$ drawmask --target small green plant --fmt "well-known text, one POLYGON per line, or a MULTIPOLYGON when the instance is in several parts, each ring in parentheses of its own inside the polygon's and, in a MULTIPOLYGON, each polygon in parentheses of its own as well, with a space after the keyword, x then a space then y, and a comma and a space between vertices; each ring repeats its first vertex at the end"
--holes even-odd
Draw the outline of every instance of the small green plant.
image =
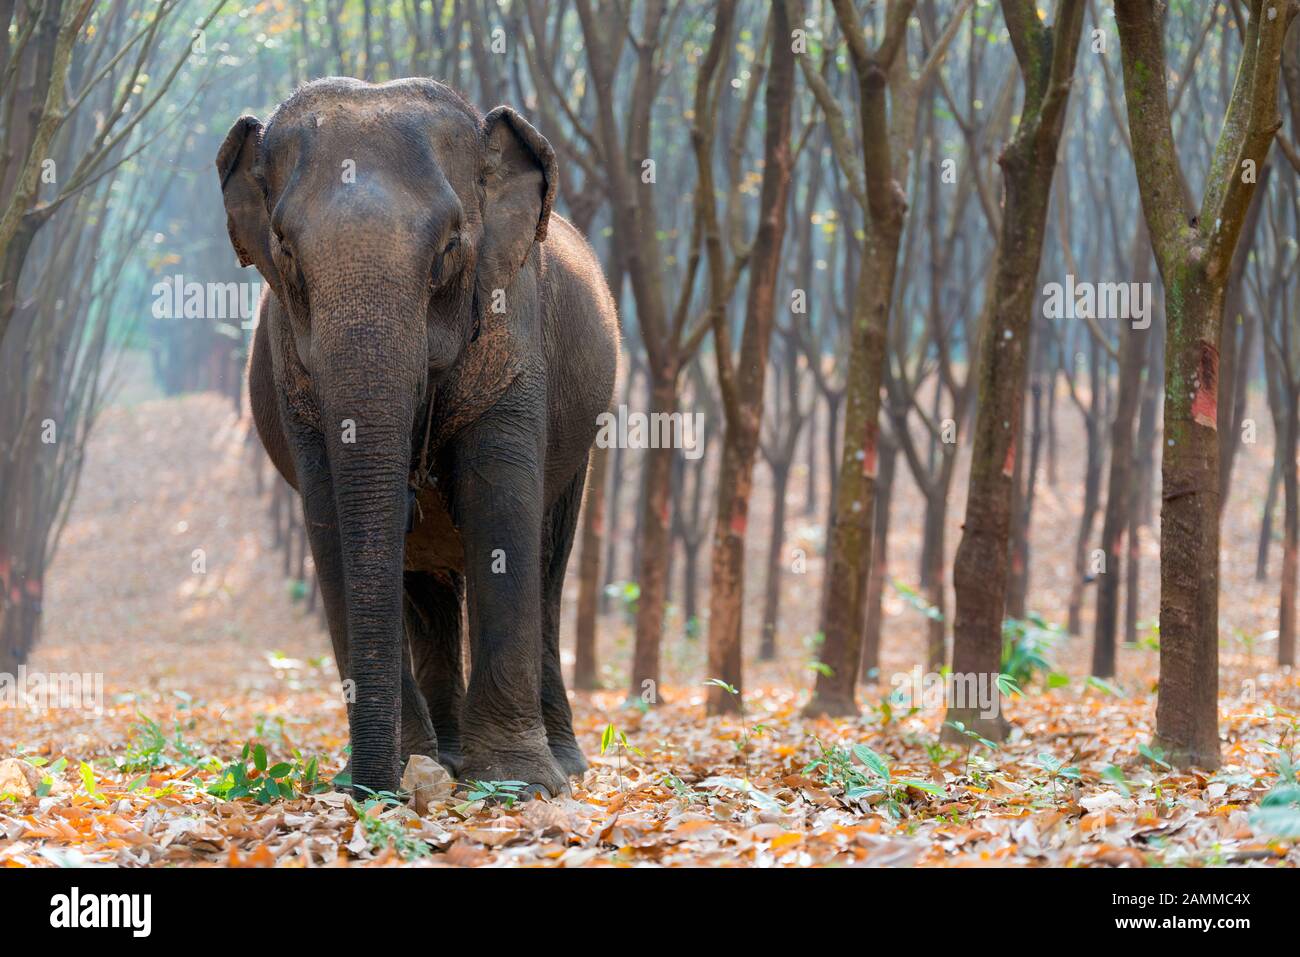
POLYGON ((464 812, 472 804, 479 801, 490 801, 503 804, 507 809, 511 807, 523 796, 521 792, 528 786, 527 782, 514 780, 488 781, 470 780, 465 785, 466 801, 457 807, 458 812, 464 812))
POLYGON ((931 620, 938 621, 944 621, 944 616, 941 611, 927 600, 919 592, 897 578, 892 578, 891 582, 892 586, 899 595, 907 604, 921 613, 931 620))
POLYGON ((1112 697, 1122 697, 1122 691, 1112 683, 1095 676, 1089 676, 1085 682, 1085 687, 1098 690, 1112 697))
POLYGON ((1012 675, 1003 672, 998 674, 995 680, 1000 693, 1004 696, 1023 696, 1023 692, 1016 680, 1012 675))
POLYGON ((223 800, 236 800, 247 797, 265 805, 278 800, 291 800, 302 794, 319 793, 329 790, 332 785, 319 777, 317 758, 313 757, 304 764, 296 750, 291 761, 270 764, 264 744, 244 744, 239 758, 222 767, 216 762, 217 776, 204 787, 206 792, 223 800))
POLYGON ((1257 809, 1251 813, 1249 820, 1252 827, 1275 838, 1290 840, 1300 838, 1300 764, 1295 755, 1286 748, 1285 735, 1278 751, 1275 767, 1278 779, 1260 801, 1257 809))
POLYGON ((98 787, 94 772, 91 766, 82 760, 79 764, 79 771, 85 793, 92 798, 98 800, 102 800, 103 796, 98 787))
POLYGON ((630 624, 634 624, 637 616, 641 589, 637 582, 627 581, 611 582, 605 589, 605 594, 612 598, 618 599, 625 621, 630 624))
MULTIPOLYGON (((742 725, 742 736, 736 743, 736 749, 742 756, 747 778, 750 774, 748 758, 748 749, 751 739, 751 731, 745 714, 743 696, 737 688, 720 678, 714 678, 705 682, 705 686, 715 686, 736 697, 742 725)), ((766 726, 760 724, 753 727, 753 734, 762 735, 767 730, 766 726)))
POLYGON ((269 741, 277 745, 283 742, 285 719, 280 716, 270 717, 266 715, 257 715, 256 717, 253 737, 258 740, 269 741))
POLYGON ((934 765, 941 765, 946 763, 959 753, 943 744, 941 740, 937 739, 922 741, 922 746, 925 750, 930 763, 934 765))
POLYGON ((165 763, 165 752, 168 744, 166 736, 157 722, 145 715, 138 713, 139 720, 128 729, 128 743, 124 755, 116 759, 117 766, 122 770, 130 772, 145 771, 159 767, 165 763))
POLYGON ((803 774, 819 774, 824 785, 843 788, 845 799, 855 800, 862 799, 882 807, 891 819, 897 820, 902 814, 900 799, 909 787, 934 795, 944 795, 943 789, 932 783, 911 778, 896 778, 887 760, 865 744, 854 745, 850 751, 833 744, 829 746, 814 738, 822 754, 803 768, 803 774))
POLYGON ((608 723, 602 735, 600 750, 602 756, 612 747, 617 749, 619 785, 621 791, 623 788, 623 762, 625 755, 629 752, 644 758, 644 753, 638 748, 629 744, 625 734, 612 723, 608 723))
POLYGON ((946 722, 947 726, 952 728, 967 739, 967 747, 965 755, 965 773, 967 777, 971 777, 971 767, 972 757, 977 747, 984 747, 991 753, 999 749, 999 745, 983 736, 976 731, 967 727, 962 721, 953 720, 946 722))
POLYGON ((1101 773, 1102 778, 1109 781, 1114 784, 1118 791, 1126 798, 1131 796, 1131 786, 1133 782, 1129 781, 1120 767, 1112 764, 1106 767, 1101 773))
POLYGON ((1256 651, 1259 645, 1276 641, 1279 636, 1279 631, 1275 629, 1267 631, 1257 635, 1250 634, 1239 628, 1233 628, 1233 637, 1242 645, 1246 653, 1248 666, 1253 664, 1256 651))
POLYGON ((124 754, 114 759, 115 766, 122 771, 130 773, 144 772, 146 780, 149 772, 165 765, 173 763, 188 767, 203 766, 209 759, 196 752, 192 746, 184 740, 184 727, 178 719, 175 723, 170 739, 159 723, 143 713, 137 712, 137 721, 128 728, 128 743, 124 754))
POLYGON ((48 760, 39 756, 33 756, 26 759, 27 763, 38 769, 49 765, 47 773, 43 774, 34 793, 38 797, 47 797, 53 786, 55 777, 60 774, 67 768, 68 762, 66 758, 62 757, 58 758, 53 764, 49 764, 48 760))
MULTIPOLYGON (((871 709, 879 715, 881 726, 886 728, 894 719, 894 709, 889 696, 881 697, 880 703, 871 709)), ((909 714, 915 712, 917 708, 910 708, 909 714)))
POLYGON ((410 860, 430 855, 430 848, 427 842, 412 835, 404 820, 394 817, 383 817, 384 810, 388 808, 401 808, 405 803, 401 796, 388 792, 370 792, 370 796, 360 806, 353 802, 353 808, 357 816, 357 824, 372 850, 378 852, 390 848, 404 860, 410 860))
POLYGON ((1002 628, 1003 643, 1001 672, 1011 677, 1019 686, 1029 686, 1039 673, 1048 681, 1056 672, 1047 655, 1057 643, 1065 637, 1064 629, 1047 621, 1036 613, 1030 613, 1025 619, 1005 619, 1002 628))
POLYGON ((1139 744, 1138 749, 1139 754, 1158 767, 1167 770, 1171 770, 1171 765, 1166 759, 1165 752, 1161 747, 1144 744, 1139 744))
POLYGON ((662 779, 661 784, 671 790, 683 805, 688 806, 704 797, 692 788, 676 775, 671 773, 666 773, 662 779))
POLYGON ((1074 781, 1080 780, 1081 772, 1077 766, 1066 766, 1066 763, 1059 760, 1049 753, 1039 753, 1037 762, 1045 771, 1052 786, 1054 803, 1059 799, 1057 790, 1058 780, 1063 779, 1074 781))

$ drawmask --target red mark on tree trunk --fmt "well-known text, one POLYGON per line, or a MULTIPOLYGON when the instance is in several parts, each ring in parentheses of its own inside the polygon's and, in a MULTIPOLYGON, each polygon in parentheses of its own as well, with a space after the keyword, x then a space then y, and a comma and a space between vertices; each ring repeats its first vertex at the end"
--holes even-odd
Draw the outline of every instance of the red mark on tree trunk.
POLYGON ((1198 424, 1217 431, 1217 396, 1219 352, 1215 346, 1203 341, 1199 343, 1200 353, 1197 376, 1197 387, 1191 407, 1192 418, 1198 424))
POLYGON ((879 427, 877 422, 868 420, 864 429, 864 440, 862 452, 862 473, 864 477, 875 479, 877 473, 878 451, 877 447, 879 427))
POLYGON ((731 517, 730 526, 730 530, 732 534, 738 537, 745 537, 747 526, 747 511, 738 507, 731 517))
POLYGON ((1002 468, 1002 474, 1006 477, 1010 478, 1014 475, 1016 452, 1016 439, 1013 433, 1010 439, 1002 468))

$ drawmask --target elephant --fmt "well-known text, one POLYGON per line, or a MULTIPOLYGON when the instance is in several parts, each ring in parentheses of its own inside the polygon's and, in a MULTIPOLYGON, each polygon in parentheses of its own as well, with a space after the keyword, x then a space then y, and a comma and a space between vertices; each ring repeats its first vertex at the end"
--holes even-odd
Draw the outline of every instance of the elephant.
POLYGON ((333 650, 347 698, 353 791, 397 791, 404 762, 413 754, 429 755, 459 780, 523 781, 530 795, 558 796, 587 765, 575 736, 559 658, 560 599, 599 415, 610 408, 618 359, 618 316, 599 261, 578 230, 553 211, 558 185, 557 159, 548 141, 514 109, 501 105, 483 115, 454 89, 430 79, 410 78, 377 84, 333 76, 302 85, 263 122, 244 114, 232 126, 216 157, 230 241, 242 266, 253 265, 265 281, 249 361, 249 401, 258 436, 275 467, 299 494, 333 650), (462 630, 467 620, 470 667, 466 684, 462 662, 462 630))

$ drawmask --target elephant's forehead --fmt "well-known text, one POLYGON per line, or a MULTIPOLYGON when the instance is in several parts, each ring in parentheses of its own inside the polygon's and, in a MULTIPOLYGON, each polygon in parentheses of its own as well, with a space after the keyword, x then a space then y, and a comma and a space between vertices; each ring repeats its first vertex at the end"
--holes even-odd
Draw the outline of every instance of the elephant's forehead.
POLYGON ((433 102, 411 102, 407 99, 368 97, 360 100, 345 98, 311 104, 311 108, 280 116, 267 134, 272 154, 279 154, 291 164, 308 159, 322 159, 338 155, 356 158, 367 155, 383 157, 386 165, 397 163, 415 173, 428 172, 432 163, 460 190, 473 184, 474 163, 465 161, 478 154, 472 147, 478 143, 478 129, 461 111, 433 102))
POLYGON ((329 132, 341 135, 374 133, 378 129, 389 128, 432 135, 438 140, 452 141, 478 135, 479 121, 458 101, 434 95, 421 88, 387 86, 349 86, 315 91, 311 96, 296 96, 285 103, 273 119, 271 127, 293 127, 299 130, 329 132))

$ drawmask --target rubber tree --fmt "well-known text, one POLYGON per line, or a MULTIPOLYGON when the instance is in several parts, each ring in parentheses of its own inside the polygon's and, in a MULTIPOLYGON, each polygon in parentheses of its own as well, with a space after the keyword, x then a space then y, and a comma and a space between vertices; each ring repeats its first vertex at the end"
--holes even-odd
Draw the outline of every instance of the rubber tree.
POLYGON ((1144 144, 1133 153, 1142 206, 1166 297, 1164 436, 1162 447, 1160 648, 1160 678, 1156 720, 1156 743, 1174 765, 1216 768, 1221 763, 1218 729, 1219 445, 1217 426, 1220 342, 1226 289, 1235 252, 1260 173, 1281 121, 1277 109, 1283 38, 1300 5, 1294 0, 1251 0, 1235 80, 1198 209, 1188 210, 1183 194, 1168 187, 1181 176, 1167 96, 1162 4, 1149 0, 1115 0, 1115 14, 1121 44, 1126 108, 1132 142, 1144 144))
MULTIPOLYGON (((1001 671, 1002 625, 1008 580, 1008 554, 1013 486, 1030 347, 1031 315, 1034 309, 1046 221, 1060 141, 1076 64, 1084 10, 1083 0, 1059 0, 1051 26, 1043 21, 1033 0, 1003 0, 1001 6, 1024 88, 1021 115, 1012 138, 1000 158, 1005 194, 998 243, 993 292, 984 311, 977 380, 978 394, 965 520, 954 566, 955 612, 952 669, 960 684, 981 686, 995 708, 964 699, 948 709, 948 722, 959 722, 993 740, 1001 740, 1006 731, 996 680, 1001 671)), ((962 737, 950 723, 945 725, 945 737, 953 741, 962 737)))
POLYGON ((905 48, 915 0, 890 0, 885 7, 882 37, 874 47, 868 44, 854 0, 832 0, 857 81, 861 156, 851 152, 844 115, 806 55, 800 59, 804 75, 828 120, 835 156, 849 182, 850 191, 867 213, 852 310, 843 438, 826 566, 827 590, 821 618, 822 648, 816 682, 805 713, 812 717, 856 714, 855 691, 861 665, 865 594, 870 574, 880 431, 879 423, 888 327, 907 206, 905 191, 916 128, 916 112, 920 91, 932 80, 971 3, 960 1, 916 74, 911 73, 905 48))
MULTIPOLYGON (((725 424, 713 542, 708 649, 709 674, 741 689, 744 555, 754 464, 758 449, 771 337, 775 320, 775 293, 787 217, 788 199, 794 159, 790 139, 795 67, 791 32, 792 4, 778 1, 772 5, 772 34, 764 106, 764 158, 758 213, 758 226, 752 246, 749 282, 739 352, 734 358, 725 311, 715 311, 714 346, 725 424)), ((703 214, 712 299, 716 301, 726 280, 712 188, 712 137, 704 137, 700 126, 693 135, 700 174, 700 208, 703 214)), ((739 710, 740 696, 710 684, 707 710, 712 714, 739 710)), ((707 101, 710 90, 702 81, 697 87, 697 116, 713 113, 707 101)), ((706 64, 721 52, 711 46, 706 64)))

